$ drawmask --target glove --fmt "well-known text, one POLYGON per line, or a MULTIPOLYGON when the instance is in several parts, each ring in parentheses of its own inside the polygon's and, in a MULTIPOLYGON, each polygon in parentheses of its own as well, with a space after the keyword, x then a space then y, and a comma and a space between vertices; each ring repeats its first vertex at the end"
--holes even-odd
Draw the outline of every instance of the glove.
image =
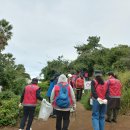
POLYGON ((24 107, 22 105, 22 103, 19 103, 18 107, 19 105, 19 109, 20 108, 24 107))

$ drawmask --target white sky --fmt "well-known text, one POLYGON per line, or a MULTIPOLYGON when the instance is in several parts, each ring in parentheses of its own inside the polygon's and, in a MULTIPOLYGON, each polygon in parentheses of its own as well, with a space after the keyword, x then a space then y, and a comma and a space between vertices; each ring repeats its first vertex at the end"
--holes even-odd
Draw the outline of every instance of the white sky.
POLYGON ((8 52, 13 54, 16 59, 16 64, 24 64, 27 73, 34 77, 38 76, 41 71, 41 69, 45 66, 47 61, 50 60, 55 59, 59 56, 63 55, 65 59, 72 60, 76 59, 77 55, 76 51, 73 47, 79 44, 86 43, 88 36, 100 36, 101 40, 100 42, 103 46, 108 47, 113 47, 118 44, 126 44, 130 45, 130 10, 130 0, 20 0, 22 1, 16 0, 0 0, 0 19, 5 19, 10 22, 13 26, 13 36, 11 41, 9 41, 9 46, 7 46, 4 52, 8 52))

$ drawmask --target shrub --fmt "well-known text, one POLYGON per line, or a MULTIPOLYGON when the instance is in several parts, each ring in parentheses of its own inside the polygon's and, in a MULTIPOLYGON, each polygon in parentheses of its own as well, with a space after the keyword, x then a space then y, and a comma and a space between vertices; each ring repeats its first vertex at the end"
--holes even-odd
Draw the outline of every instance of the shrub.
POLYGON ((0 100, 0 126, 4 126, 11 125, 11 126, 16 124, 17 122, 18 117, 19 113, 18 104, 19 100, 18 95, 17 97, 14 93, 13 95, 13 92, 7 91, 2 92, 0 94, 0 98, 3 100, 0 100))
POLYGON ((85 90, 81 100, 81 102, 87 110, 91 110, 92 107, 91 106, 89 100, 90 102, 90 90, 85 90))

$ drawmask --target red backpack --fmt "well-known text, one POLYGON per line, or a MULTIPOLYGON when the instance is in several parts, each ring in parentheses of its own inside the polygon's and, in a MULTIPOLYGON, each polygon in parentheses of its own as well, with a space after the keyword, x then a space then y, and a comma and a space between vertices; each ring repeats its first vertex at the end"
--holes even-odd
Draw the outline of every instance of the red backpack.
POLYGON ((76 81, 76 87, 79 88, 83 88, 84 86, 84 80, 80 78, 79 77, 76 81))

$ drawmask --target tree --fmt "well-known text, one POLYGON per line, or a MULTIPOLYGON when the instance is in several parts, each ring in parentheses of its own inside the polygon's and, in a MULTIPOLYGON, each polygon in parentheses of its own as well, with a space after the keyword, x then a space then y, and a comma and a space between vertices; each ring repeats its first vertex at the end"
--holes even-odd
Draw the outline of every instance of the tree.
POLYGON ((89 36, 87 40, 89 42, 87 44, 79 45, 74 48, 76 48, 79 55, 85 52, 89 52, 88 53, 93 51, 97 48, 102 48, 102 46, 100 43, 99 45, 100 37, 94 36, 89 36))
POLYGON ((11 39, 12 33, 11 31, 13 27, 11 27, 13 26, 9 24, 9 22, 4 19, 0 20, 0 51, 6 48, 5 47, 7 44, 8 46, 8 40, 10 40, 11 39))

